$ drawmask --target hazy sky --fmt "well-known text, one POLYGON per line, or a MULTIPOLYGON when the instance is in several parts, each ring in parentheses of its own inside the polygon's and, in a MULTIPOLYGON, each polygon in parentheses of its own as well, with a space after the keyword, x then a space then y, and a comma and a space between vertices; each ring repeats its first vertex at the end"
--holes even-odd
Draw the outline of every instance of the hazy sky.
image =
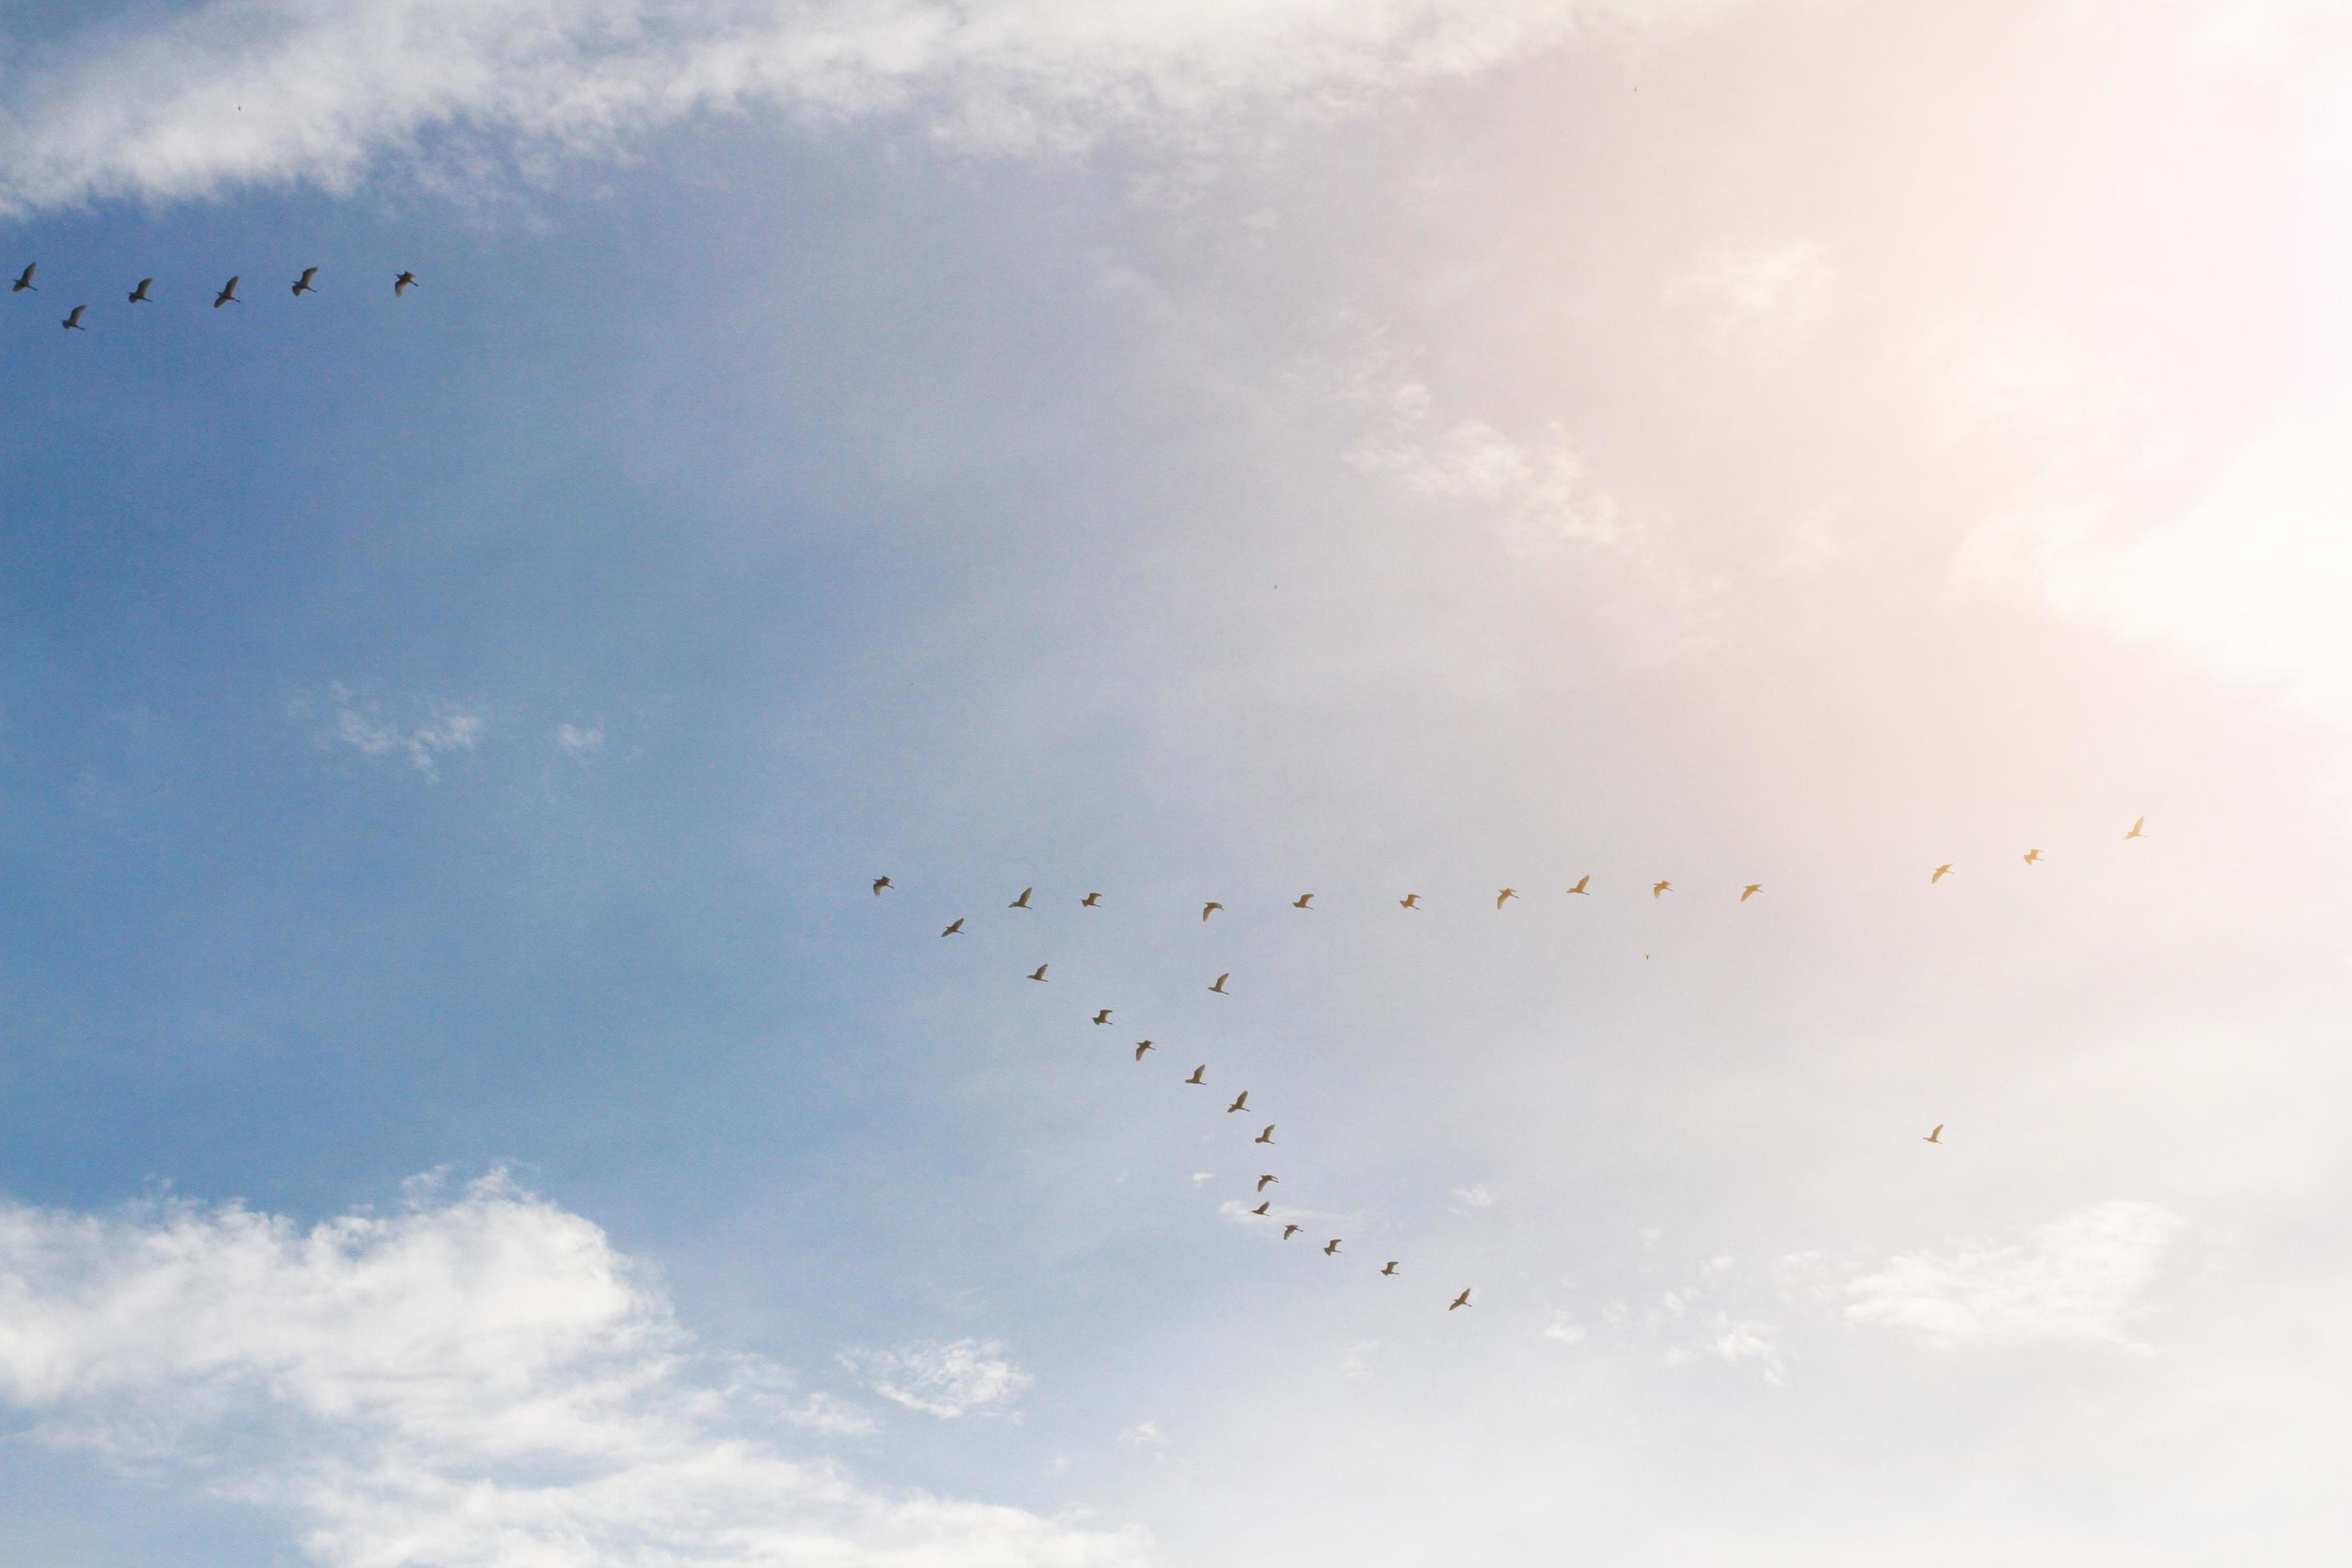
POLYGON ((1296 1568, 1302 1564, 2337 1564, 2347 1556, 2352 1256, 2345 1005, 2352 939, 2352 16, 2321 0, 17 0, 0 19, 0 271, 38 270, 0 317, 0 1563, 466 1568, 1296 1568))

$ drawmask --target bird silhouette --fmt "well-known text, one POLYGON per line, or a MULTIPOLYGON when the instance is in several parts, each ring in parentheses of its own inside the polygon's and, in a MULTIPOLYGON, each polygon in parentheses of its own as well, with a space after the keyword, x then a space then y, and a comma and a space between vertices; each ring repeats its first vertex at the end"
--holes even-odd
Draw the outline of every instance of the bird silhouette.
POLYGON ((1221 974, 1208 989, 1212 992, 1221 994, 1230 994, 1224 989, 1226 982, 1230 977, 1230 972, 1221 974))
POLYGON ((1496 907, 1499 911, 1507 900, 1518 897, 1514 888, 1506 887, 1499 890, 1496 900, 1496 907))
POLYGON ((888 876, 876 878, 872 884, 872 891, 877 898, 886 889, 893 888, 895 885, 888 876))
POLYGON ((1281 1239, 1287 1240, 1302 1228, 1298 1224, 1286 1224, 1284 1229, 1281 1239))
POLYGON ((292 294, 298 297, 309 292, 316 292, 313 280, 320 268, 316 267, 309 267, 304 269, 299 278, 292 286, 292 294))
POLYGON ((1739 901, 1744 902, 1755 894, 1762 890, 1762 884, 1750 884, 1743 887, 1739 898, 1739 901))
POLYGON ((1337 1256, 1340 1246, 1340 1238, 1334 1237, 1328 1242, 1323 1250, 1327 1256, 1337 1256))
POLYGON ((1952 874, 1953 868, 1951 863, 1944 863, 1937 867, 1931 874, 1931 885, 1937 883, 1947 875, 1952 874))
POLYGON ((1270 1206, 1270 1200, 1262 1203, 1249 1212, 1255 1215, 1263 1216, 1268 1216, 1270 1206))
POLYGON ((1094 908, 1098 906, 1101 896, 1098 892, 1090 891, 1080 900, 1082 907, 1094 908))
POLYGON ((417 279, 412 271, 403 271, 396 276, 394 284, 396 298, 402 295, 410 288, 417 285, 417 279))
POLYGON ((1590 874, 1581 875, 1577 883, 1566 890, 1570 895, 1589 895, 1588 886, 1590 879, 1590 874))
POLYGON ((37 268, 37 263, 28 263, 11 287, 11 292, 32 290, 37 291, 36 286, 32 281, 37 268))
POLYGON ((1269 1173, 1260 1175, 1257 1180, 1256 1190, 1261 1193, 1266 1185, 1278 1184, 1278 1176, 1269 1173))
POLYGON ((1021 895, 1007 907, 1013 909, 1027 909, 1031 907, 1030 899, 1034 888, 1024 888, 1021 895))
POLYGON ((1654 900, 1662 897, 1664 892, 1672 890, 1671 881, 1663 879, 1654 884, 1653 890, 1654 900))
POLYGON ((136 288, 126 297, 131 303, 150 302, 149 289, 153 280, 152 278, 146 278, 140 280, 136 288))
POLYGON ((1471 1293, 1470 1289, 1465 1288, 1449 1305, 1448 1311, 1472 1305, 1469 1299, 1471 1293))
POLYGON ((1271 1145, 1274 1142, 1272 1135, 1275 1130, 1275 1124, 1268 1124, 1263 1131, 1253 1142, 1256 1143, 1271 1145))
POLYGON ((2042 853, 2038 847, 2033 847, 2024 854, 2022 858, 2023 862, 2029 866, 2038 864, 2042 858, 2042 853))
POLYGON ((1193 1074, 1183 1081, 1186 1085, 1204 1086, 1205 1063, 1195 1068, 1193 1074))
POLYGON ((1292 907, 1301 910, 1307 910, 1310 909, 1312 900, 1315 895, 1311 892, 1302 894, 1293 901, 1292 907))
POLYGON ((237 276, 233 275, 223 287, 213 302, 215 310, 226 303, 243 302, 236 298, 236 291, 239 279, 237 276))
POLYGON ((1110 1019, 1112 1009, 1107 1007, 1099 1010, 1093 1019, 1093 1023, 1097 1026, 1107 1025, 1110 1019))
POLYGON ((1041 963, 1036 970, 1026 977, 1031 980, 1043 983, 1046 982, 1046 971, 1050 964, 1046 963, 1041 963))
POLYGON ((1408 893, 1400 902, 1400 907, 1410 910, 1418 908, 1419 894, 1415 893, 1408 893))
POLYGON ((1398 1260, 1390 1260, 1380 1272, 1383 1277, 1396 1275, 1399 1266, 1398 1260))
POLYGON ((1228 1113, 1234 1113, 1244 1110, 1249 1091, 1245 1089, 1241 1092, 1228 1108, 1228 1113))
POLYGON ((1135 1058, 1139 1063, 1142 1060, 1145 1054, 1156 1047, 1153 1042, 1148 1039, 1138 1043, 1135 1048, 1135 1058))
MULTIPOLYGON (((2144 829, 2146 819, 2143 816, 2137 818, 2132 826, 2124 837, 2126 841, 2145 837, 2144 829)), ((29 268, 26 272, 29 276, 29 268)))
POLYGON ((959 917, 940 933, 942 938, 962 933, 964 917, 959 917))
POLYGON ((1212 913, 1222 910, 1225 907, 1220 902, 1212 900, 1204 903, 1202 913, 1202 920, 1205 922, 1212 913))
POLYGON ((71 310, 67 317, 62 320, 61 326, 66 330, 76 330, 88 331, 80 320, 87 308, 87 305, 77 305, 71 310))
POLYGON ((1923 1141, 1940 1144, 1940 1136, 1945 1124, 1937 1123, 1930 1134, 1924 1136, 1923 1141))

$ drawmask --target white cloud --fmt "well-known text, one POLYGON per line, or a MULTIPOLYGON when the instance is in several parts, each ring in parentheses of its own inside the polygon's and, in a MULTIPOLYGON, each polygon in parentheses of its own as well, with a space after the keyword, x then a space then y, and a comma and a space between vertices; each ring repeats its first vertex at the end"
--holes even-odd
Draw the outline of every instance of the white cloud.
POLYGON ((1493 1206, 1498 1200, 1498 1195, 1491 1189, 1480 1183, 1465 1187, 1453 1189, 1452 1195, 1458 1203, 1471 1209, 1481 1210, 1493 1206))
POLYGON ((605 742, 605 735, 600 721, 584 727, 564 722, 556 727, 554 737, 559 749, 576 760, 584 760, 602 750, 605 742))
POLYGON ((846 1351, 839 1355, 842 1364, 866 1379, 874 1392, 902 1405, 948 1420, 977 1411, 1010 1406, 1031 1385, 1032 1378, 1007 1359, 1003 1342, 968 1338, 950 1342, 916 1342, 891 1348, 846 1351))
POLYGON ((688 116, 763 108, 817 123, 904 112, 946 142, 991 149, 1077 148, 1117 128, 1180 129, 1235 110, 1327 115, 1419 81, 1473 73, 1564 38, 1580 19, 1685 15, 1715 8, 1715 0, 1097 0, 1083 5, 1016 0, 987 6, 941 0, 212 0, 165 21, 142 9, 92 27, 35 58, 18 54, 0 99, 0 214, 113 197, 163 200, 208 195, 235 185, 352 187, 381 163, 437 148, 441 167, 509 166, 613 150, 632 136, 688 116))
POLYGON ((1827 306, 1835 279, 1821 247, 1809 240, 1744 236, 1725 242, 1702 263, 1668 281, 1664 291, 1667 302, 1696 311, 1706 342, 1716 353, 1762 368, 1787 359, 1812 331, 1827 306))
POLYGON ((1124 1446, 1140 1449, 1156 1448, 1165 1445, 1168 1439, 1153 1420, 1147 1420, 1120 1431, 1118 1439, 1124 1446))
POLYGON ((436 700, 425 703, 423 717, 405 722, 387 717, 379 702, 356 697, 349 689, 336 683, 328 692, 334 709, 331 722, 320 740, 322 746, 347 745, 369 759, 403 758, 429 781, 437 780, 439 762, 446 757, 477 749, 487 722, 479 709, 436 700))
POLYGON ((1542 1338, 1560 1343, 1572 1345, 1583 1342, 1587 1337, 1587 1331, 1565 1312, 1553 1310, 1540 1332, 1542 1338))
POLYGON ((528 1563, 603 1568, 656 1563, 761 1568, 814 1561, 880 1568, 1126 1564, 1141 1561, 1133 1541, 1008 1509, 866 1489, 829 1461, 790 1458, 773 1444, 774 1417, 805 1428, 855 1430, 851 1407, 820 1395, 794 1404, 785 1373, 752 1360, 712 1378, 645 1266, 618 1252, 591 1223, 493 1177, 445 1202, 426 1189, 396 1215, 352 1215, 305 1229, 280 1216, 173 1203, 91 1216, 0 1204, 0 1402, 29 1416, 37 1437, 70 1443, 293 1517, 309 1556, 333 1568, 499 1568, 528 1563))
POLYGON ((1921 1252, 1900 1255, 1843 1283, 1843 1315, 1849 1321, 1884 1328, 1945 1350, 1977 1342, 2064 1340, 2126 1344, 2125 1326, 2184 1224, 2178 1216, 2152 1204, 2118 1199, 2034 1228, 2021 1242, 1966 1244, 1945 1253, 1921 1252))

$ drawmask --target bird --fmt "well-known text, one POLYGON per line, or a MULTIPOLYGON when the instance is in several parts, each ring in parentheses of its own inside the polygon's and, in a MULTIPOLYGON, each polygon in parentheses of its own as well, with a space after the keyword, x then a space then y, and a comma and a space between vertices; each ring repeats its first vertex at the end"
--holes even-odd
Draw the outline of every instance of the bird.
POLYGON ((148 291, 152 281, 152 278, 146 278, 140 280, 137 286, 127 297, 129 303, 151 302, 148 291))
POLYGON ((1101 896, 1098 892, 1090 891, 1080 900, 1082 907, 1094 908, 1098 906, 1101 896))
POLYGON ((1408 893, 1400 902, 1400 907, 1410 910, 1418 908, 1419 894, 1415 893, 1408 893))
POLYGON ((1663 879, 1654 884, 1653 891, 1654 900, 1662 897, 1664 892, 1672 890, 1671 881, 1663 879))
POLYGON ((1762 884, 1750 884, 1744 886, 1740 893, 1739 901, 1743 902, 1755 894, 1762 890, 1762 884))
POLYGON ((1282 1234, 1282 1239, 1286 1240, 1303 1227, 1298 1225, 1295 1224, 1287 1224, 1282 1234))
POLYGON ((1223 910, 1225 906, 1219 902, 1212 900, 1204 903, 1202 913, 1202 920, 1205 922, 1213 912, 1223 910))
POLYGON ((416 275, 410 271, 403 271, 396 276, 394 284, 394 292, 396 297, 403 295, 406 289, 417 284, 416 275))
POLYGON ((1196 1067, 1192 1075, 1183 1081, 1186 1085, 1204 1086, 1205 1063, 1196 1067))
POLYGON ((1390 1260, 1380 1272, 1383 1277, 1395 1275, 1399 1267, 1398 1260, 1390 1260))
POLYGON ((1006 907, 1013 909, 1027 909, 1031 907, 1029 902, 1034 888, 1025 888, 1021 895, 1006 907))
POLYGON ((1230 978, 1230 971, 1221 974, 1208 989, 1212 992, 1221 994, 1230 994, 1224 991, 1225 983, 1230 978))
MULTIPOLYGON (((2145 837, 2144 829, 2146 819, 2143 816, 2137 818, 2132 826, 2124 837, 2126 841, 2145 837)), ((27 268, 27 277, 31 269, 27 268)))
POLYGON ((2024 854, 2022 858, 2023 862, 2030 866, 2039 863, 2042 858, 2042 853, 2038 847, 2033 847, 2024 854))
POLYGON ((1097 1026, 1107 1025, 1110 1019, 1112 1009, 1107 1007, 1099 1010, 1093 1019, 1093 1023, 1097 1026))
POLYGON ((1507 887, 1499 889, 1496 901, 1496 907, 1499 911, 1507 901, 1517 896, 1515 889, 1507 887))
POLYGON ((1952 873, 1953 868, 1950 863, 1945 863, 1937 866, 1931 874, 1931 885, 1937 883, 1946 876, 1952 873))
POLYGON ((36 271, 37 263, 28 263, 12 285, 11 292, 32 290, 38 291, 32 280, 36 271))
POLYGON ((1228 1108, 1228 1113, 1234 1113, 1242 1111, 1245 1110, 1248 1092, 1245 1089, 1241 1092, 1228 1108))
POLYGON ((316 292, 313 280, 320 268, 316 267, 308 267, 303 271, 299 278, 292 286, 292 293, 297 297, 309 292, 316 292))
POLYGON ((1466 1287, 1449 1305, 1447 1309, 1449 1312, 1455 1309, 1472 1305, 1469 1299, 1471 1292, 1466 1287))
POLYGON ((1142 1060, 1145 1054, 1156 1047, 1153 1042, 1148 1039, 1138 1043, 1135 1048, 1135 1058, 1139 1063, 1142 1060))
POLYGON ((242 301, 236 299, 236 292, 239 278, 233 274, 216 296, 213 306, 216 309, 226 303, 242 301))
POLYGON ((1566 890, 1570 895, 1589 895, 1590 874, 1581 875, 1577 883, 1566 890))
POLYGON ((962 933, 962 930, 964 923, 964 917, 959 917, 940 933, 942 938, 962 933))
POLYGON ((887 875, 876 878, 872 884, 872 891, 877 898, 883 891, 895 886, 891 879, 887 875))
POLYGON ((1261 1204, 1250 1211, 1253 1215, 1260 1216, 1267 1216, 1270 1209, 1270 1200, 1261 1203, 1261 1204))
POLYGON ((1310 910, 1312 897, 1316 896, 1312 892, 1302 894, 1293 901, 1292 907, 1301 910, 1310 910))
POLYGON ((1270 1173, 1262 1174, 1257 1180, 1256 1190, 1261 1193, 1266 1185, 1278 1184, 1278 1177, 1270 1173))
POLYGON ((1274 1142, 1272 1135, 1276 1124, 1269 1124, 1253 1142, 1256 1143, 1271 1145, 1274 1142))
POLYGON ((88 330, 82 323, 81 319, 87 305, 76 305, 60 323, 65 330, 88 330))
POLYGON ((1339 1249, 1341 1238, 1335 1237, 1328 1242, 1323 1250, 1327 1256, 1336 1256, 1339 1249))
POLYGON ((1041 963, 1036 970, 1026 977, 1031 980, 1043 983, 1046 982, 1046 971, 1050 964, 1046 963, 1041 963))
POLYGON ((1923 1141, 1940 1144, 1940 1136, 1945 1124, 1937 1123, 1930 1134, 1923 1136, 1923 1141))

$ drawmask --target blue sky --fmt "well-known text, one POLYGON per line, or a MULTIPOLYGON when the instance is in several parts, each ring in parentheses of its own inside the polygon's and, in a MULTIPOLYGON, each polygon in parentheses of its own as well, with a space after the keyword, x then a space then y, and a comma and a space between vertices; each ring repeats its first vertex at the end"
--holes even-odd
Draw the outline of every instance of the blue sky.
POLYGON ((26 10, 0 31, 0 268, 38 260, 40 291, 0 298, 0 1562, 358 1564, 1535 1563, 1975 1562, 2335 1562, 2343 1242, 2346 685, 2337 227, 2343 40, 2324 8, 1498 5, 778 6, 366 3, 26 10), (1264 1170, 1296 1241, 1242 1215, 1264 1170))

